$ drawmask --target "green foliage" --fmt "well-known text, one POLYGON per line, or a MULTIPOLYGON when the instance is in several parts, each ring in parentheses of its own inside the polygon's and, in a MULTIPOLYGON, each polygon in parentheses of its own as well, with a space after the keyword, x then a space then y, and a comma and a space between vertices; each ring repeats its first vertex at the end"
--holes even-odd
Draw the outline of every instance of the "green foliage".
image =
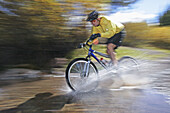
POLYGON ((170 5, 169 7, 165 13, 164 12, 163 16, 160 17, 160 24, 161 26, 165 26, 170 25, 170 5))
POLYGON ((148 39, 147 38, 143 39, 146 34, 148 31, 148 27, 146 23, 144 22, 142 23, 129 23, 125 24, 126 32, 127 32, 126 36, 127 35, 124 40, 123 43, 124 46, 139 47, 143 44, 143 45, 147 43, 148 41, 148 39))
MULTIPOLYGON (((64 8, 60 7, 61 4, 57 2, 46 0, 43 1, 39 0, 29 1, 9 0, 7 1, 14 4, 5 4, 7 8, 16 8, 13 12, 17 15, 10 15, 4 12, 0 12, 0 32, 1 36, 0 43, 0 64, 3 65, 26 64, 33 64, 38 67, 42 67, 46 66, 51 59, 55 57, 63 57, 70 51, 74 49, 76 44, 86 39, 87 35, 86 30, 81 29, 76 27, 69 29, 67 29, 66 24, 67 20, 62 16, 64 8), (25 5, 21 5, 15 4, 17 2, 23 4, 25 5), (77 36, 79 35, 83 36, 80 38, 77 36), (78 34, 75 32, 79 32, 78 34)), ((71 9, 71 7, 65 10, 66 11, 71 9)))
POLYGON ((128 23, 127 25, 126 23, 127 36, 124 41, 123 44, 124 45, 134 47, 139 47, 143 48, 150 47, 156 47, 164 49, 170 49, 170 36, 169 31, 170 33, 170 28, 169 26, 165 27, 153 26, 149 26, 145 23, 128 23))

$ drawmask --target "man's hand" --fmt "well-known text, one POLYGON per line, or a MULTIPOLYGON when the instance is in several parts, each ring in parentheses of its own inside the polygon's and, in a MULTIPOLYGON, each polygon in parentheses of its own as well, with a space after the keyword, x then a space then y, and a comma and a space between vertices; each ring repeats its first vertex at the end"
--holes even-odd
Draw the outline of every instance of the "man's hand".
POLYGON ((97 37, 101 37, 101 34, 99 33, 95 34, 93 34, 90 36, 90 40, 93 40, 97 38, 97 37))

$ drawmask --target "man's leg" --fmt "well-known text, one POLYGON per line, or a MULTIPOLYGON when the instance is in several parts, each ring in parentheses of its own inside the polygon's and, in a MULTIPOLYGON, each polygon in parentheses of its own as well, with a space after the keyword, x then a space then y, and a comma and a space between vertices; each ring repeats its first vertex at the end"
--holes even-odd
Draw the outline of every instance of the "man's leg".
POLYGON ((117 46, 111 43, 110 42, 107 46, 107 52, 110 56, 113 64, 116 65, 117 65, 116 54, 114 50, 114 48, 117 46))

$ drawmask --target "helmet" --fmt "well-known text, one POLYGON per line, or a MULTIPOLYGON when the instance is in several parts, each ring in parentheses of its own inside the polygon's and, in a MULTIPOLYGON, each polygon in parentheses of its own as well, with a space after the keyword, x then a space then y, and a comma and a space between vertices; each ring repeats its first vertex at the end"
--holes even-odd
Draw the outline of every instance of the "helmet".
POLYGON ((91 12, 89 15, 88 13, 88 19, 87 17, 86 21, 90 21, 94 20, 98 18, 98 12, 96 11, 91 12))

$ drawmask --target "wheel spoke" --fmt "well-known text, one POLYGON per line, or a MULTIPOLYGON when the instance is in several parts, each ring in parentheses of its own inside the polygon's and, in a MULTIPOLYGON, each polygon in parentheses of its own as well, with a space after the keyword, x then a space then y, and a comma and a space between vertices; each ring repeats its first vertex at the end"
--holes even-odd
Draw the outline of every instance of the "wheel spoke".
POLYGON ((72 72, 76 71, 77 72, 81 72, 75 68, 71 68, 73 69, 70 71, 75 70, 72 72))

